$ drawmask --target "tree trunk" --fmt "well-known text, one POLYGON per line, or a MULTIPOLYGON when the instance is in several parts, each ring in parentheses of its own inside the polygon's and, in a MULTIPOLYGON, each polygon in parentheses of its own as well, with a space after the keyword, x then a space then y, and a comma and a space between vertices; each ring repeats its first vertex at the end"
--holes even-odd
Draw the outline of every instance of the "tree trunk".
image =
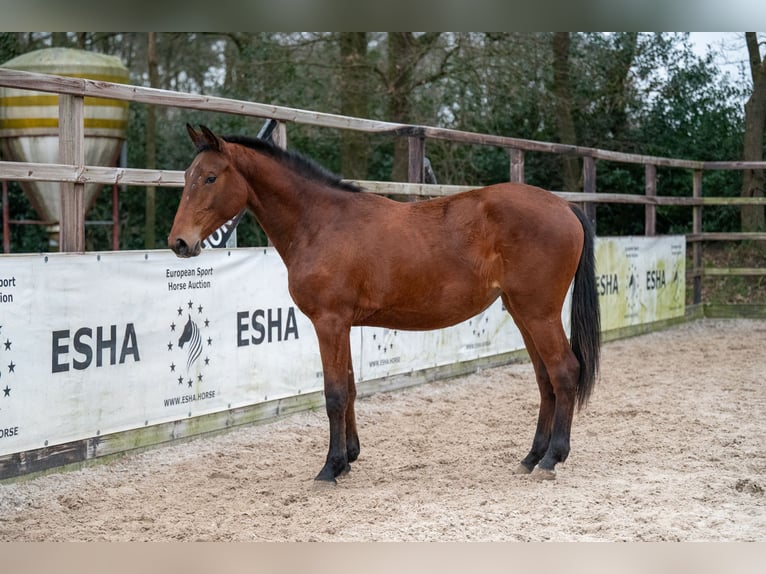
MULTIPOLYGON (((743 154, 743 161, 761 161, 763 157, 764 131, 766 120, 766 56, 761 58, 756 32, 745 32, 753 85, 753 90, 745 106, 745 128, 743 154)), ((747 232, 763 230, 765 226, 764 207, 759 205, 741 206, 741 218, 742 230, 747 232)), ((744 170, 741 197, 764 197, 764 170, 744 170)))
MULTIPOLYGON (((146 192, 145 215, 145 236, 144 241, 146 249, 155 249, 156 197, 156 187, 147 185, 146 192)), ((147 109, 145 142, 146 150, 146 169, 156 169, 156 107, 148 104, 147 109)), ((149 32, 147 56, 150 87, 155 88, 159 86, 158 62, 156 44, 156 32, 149 32)))
MULTIPOLYGON (((572 115, 572 101, 573 97, 569 71, 570 32, 554 33, 552 42, 553 54, 553 70, 554 74, 553 89, 556 102, 556 118, 560 142, 565 144, 576 145, 577 141, 574 122, 572 115)), ((580 191, 580 172, 578 158, 571 156, 562 155, 563 178, 565 191, 580 191)))
MULTIPOLYGON (((421 62, 434 53, 434 49, 443 33, 439 32, 429 32, 417 35, 411 32, 389 32, 387 36, 388 40, 388 54, 386 71, 381 73, 384 77, 387 92, 388 120, 393 122, 409 124, 414 123, 412 117, 412 98, 415 88, 437 80, 445 75, 447 62, 455 49, 443 51, 441 61, 431 73, 422 71, 416 75, 416 69, 421 62)), ((409 172, 409 151, 408 138, 399 137, 395 140, 392 173, 392 181, 407 181, 409 172)))
MULTIPOLYGON (((413 68, 415 60, 413 56, 414 44, 414 38, 412 32, 389 32, 388 37, 388 60, 387 71, 388 111, 389 121, 400 123, 410 123, 411 106, 410 93, 413 81, 413 68)), ((397 137, 394 144, 394 154, 392 170, 392 181, 407 181, 408 175, 408 161, 409 155, 407 138, 397 137)))
MULTIPOLYGON (((341 32, 339 36, 341 61, 341 106, 340 115, 367 118, 369 114, 369 69, 367 59, 367 32, 341 32)), ((342 173, 343 177, 351 179, 366 179, 368 174, 369 150, 368 136, 363 132, 347 130, 342 133, 341 147, 342 173)))
POLYGON ((71 43, 66 32, 53 32, 51 35, 51 43, 52 47, 67 47, 71 46, 71 43))
POLYGON ((608 107, 606 112, 611 120, 611 136, 615 142, 619 144, 624 135, 628 130, 628 111, 627 106, 630 72, 634 62, 638 43, 638 32, 624 32, 616 35, 615 49, 611 64, 606 70, 608 107))

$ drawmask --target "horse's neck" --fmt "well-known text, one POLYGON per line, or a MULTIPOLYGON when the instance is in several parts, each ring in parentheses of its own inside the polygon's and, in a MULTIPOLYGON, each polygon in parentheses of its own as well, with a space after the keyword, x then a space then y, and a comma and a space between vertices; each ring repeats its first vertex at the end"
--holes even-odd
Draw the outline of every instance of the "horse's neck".
POLYGON ((294 240, 297 234, 307 232, 306 217, 307 211, 305 195, 301 193, 307 184, 306 180, 294 173, 278 161, 255 151, 248 150, 241 158, 238 163, 239 170, 247 180, 250 186, 248 198, 248 207, 254 214, 270 240, 284 259, 288 253, 288 247, 294 240))

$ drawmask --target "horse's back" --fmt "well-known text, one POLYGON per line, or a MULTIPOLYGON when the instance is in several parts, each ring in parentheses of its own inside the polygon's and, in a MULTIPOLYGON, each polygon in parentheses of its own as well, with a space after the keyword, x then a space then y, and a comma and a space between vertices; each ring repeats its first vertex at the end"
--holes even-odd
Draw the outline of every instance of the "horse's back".
POLYGON ((562 241, 566 243, 582 241, 582 226, 567 201, 544 189, 526 184, 506 183, 481 189, 482 193, 488 197, 489 207, 487 216, 494 219, 498 225, 509 225, 516 234, 528 236, 531 242, 549 241, 553 242, 562 241))
POLYGON ((582 245, 583 233, 582 226, 567 201, 541 188, 519 183, 501 183, 435 199, 402 203, 375 196, 363 198, 366 205, 357 213, 345 212, 343 226, 355 226, 357 230, 355 245, 347 247, 363 259, 375 258, 382 265, 387 259, 422 276, 432 267, 441 274, 465 272, 464 266, 471 267, 491 283, 495 283, 504 266, 532 272, 534 267, 543 270, 546 262, 574 272, 582 245), (566 263, 574 260, 575 268, 566 263))
POLYGON ((487 216, 504 217, 506 222, 512 222, 520 226, 533 226, 557 220, 561 223, 575 222, 576 220, 567 201, 542 188, 526 184, 506 182, 493 185, 466 192, 468 194, 475 194, 477 201, 484 206, 493 210, 488 212, 487 216))
POLYGON ((566 257, 570 250, 578 253, 582 244, 582 226, 567 201, 542 188, 520 183, 500 183, 443 198, 444 225, 446 232, 458 240, 481 246, 487 249, 492 248, 508 257, 510 251, 520 256, 536 252, 547 257, 556 259, 557 252, 566 257))

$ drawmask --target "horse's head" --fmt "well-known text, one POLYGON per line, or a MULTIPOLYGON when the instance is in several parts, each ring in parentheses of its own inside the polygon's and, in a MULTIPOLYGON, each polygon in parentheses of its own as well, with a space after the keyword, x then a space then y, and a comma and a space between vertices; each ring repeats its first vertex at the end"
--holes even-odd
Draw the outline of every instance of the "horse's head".
POLYGON ((189 315, 181 336, 178 341, 178 347, 183 348, 184 344, 192 340, 194 329, 194 324, 191 318, 191 315, 189 315))
POLYGON ((198 152, 195 158, 185 173, 185 184, 183 192, 168 239, 168 246, 180 257, 196 256, 200 253, 202 241, 224 223, 235 216, 245 208, 247 199, 247 183, 234 165, 229 145, 202 125, 200 134, 187 124, 187 130, 198 152))

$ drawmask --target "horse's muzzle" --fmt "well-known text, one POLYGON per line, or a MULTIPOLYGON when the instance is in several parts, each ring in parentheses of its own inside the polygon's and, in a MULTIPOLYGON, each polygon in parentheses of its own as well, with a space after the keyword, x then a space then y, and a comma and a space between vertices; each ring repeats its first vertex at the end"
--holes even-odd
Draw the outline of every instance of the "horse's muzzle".
POLYGON ((173 242, 169 237, 169 248, 179 257, 186 258, 199 255, 201 251, 201 243, 199 240, 191 246, 183 239, 179 237, 173 242))

